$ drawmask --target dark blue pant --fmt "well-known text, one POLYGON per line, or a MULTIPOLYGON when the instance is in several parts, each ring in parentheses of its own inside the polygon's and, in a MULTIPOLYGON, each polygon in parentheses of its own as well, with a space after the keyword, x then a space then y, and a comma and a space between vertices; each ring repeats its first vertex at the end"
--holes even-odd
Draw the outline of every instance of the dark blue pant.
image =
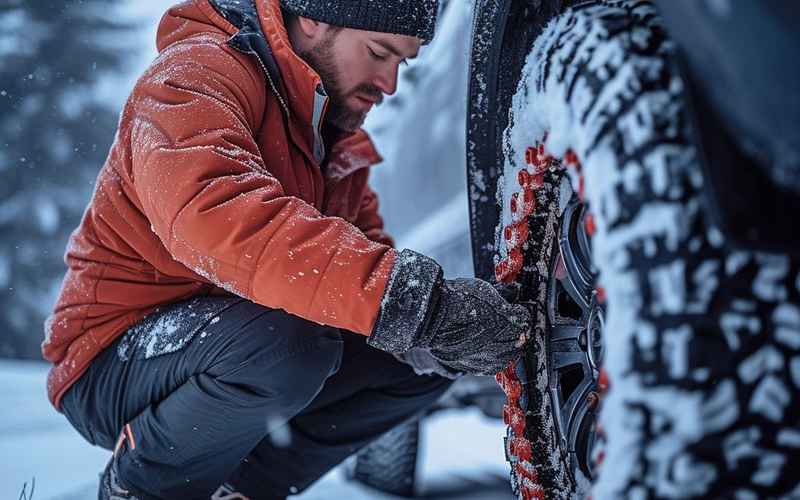
POLYGON ((450 381, 436 376, 420 376, 390 355, 367 346, 363 336, 320 325, 240 299, 203 297, 168 306, 144 319, 103 352, 63 398, 62 409, 73 426, 90 442, 111 450, 124 424, 129 423, 136 446, 121 455, 119 466, 123 483, 145 498, 206 499, 226 480, 252 499, 274 499, 301 491, 338 463, 386 431, 431 405, 446 389, 450 381))

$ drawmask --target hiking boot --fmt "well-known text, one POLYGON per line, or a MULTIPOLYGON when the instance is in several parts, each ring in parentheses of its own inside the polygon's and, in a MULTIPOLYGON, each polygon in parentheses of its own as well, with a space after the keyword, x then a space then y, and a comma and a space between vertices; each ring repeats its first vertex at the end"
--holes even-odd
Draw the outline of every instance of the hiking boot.
MULTIPOLYGON (((119 476, 118 464, 119 458, 125 451, 127 447, 135 450, 136 444, 129 424, 124 426, 115 446, 112 457, 101 476, 100 477, 98 500, 142 500, 130 491, 122 482, 119 476)), ((211 495, 210 500, 250 500, 250 498, 241 493, 235 491, 234 487, 227 483, 224 483, 211 495)))
POLYGON ((121 483, 118 472, 118 455, 113 455, 100 478, 98 500, 139 500, 139 498, 133 494, 121 483))
MULTIPOLYGON (((119 479, 117 465, 117 457, 112 457, 101 476, 98 500, 140 500, 122 485, 119 479)), ((210 500, 250 500, 250 498, 236 491, 229 484, 223 484, 211 495, 210 500)))
POLYGON ((225 483, 216 490, 212 495, 210 500, 250 500, 250 498, 240 493, 235 491, 233 487, 229 484, 225 483))
POLYGON ((132 493, 128 488, 123 485, 119 477, 118 464, 119 458, 125 448, 126 442, 131 449, 135 448, 135 442, 129 425, 125 425, 120 435, 114 448, 112 456, 100 478, 98 496, 98 500, 141 500, 137 496, 132 493))

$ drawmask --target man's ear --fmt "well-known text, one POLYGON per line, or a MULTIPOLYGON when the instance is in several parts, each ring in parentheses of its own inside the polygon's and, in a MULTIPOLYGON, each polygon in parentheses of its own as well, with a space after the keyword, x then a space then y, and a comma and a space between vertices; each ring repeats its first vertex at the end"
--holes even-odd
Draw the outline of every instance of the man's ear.
POLYGON ((297 24, 300 32, 306 37, 311 40, 317 38, 327 25, 327 24, 309 18, 298 16, 297 19, 297 24))

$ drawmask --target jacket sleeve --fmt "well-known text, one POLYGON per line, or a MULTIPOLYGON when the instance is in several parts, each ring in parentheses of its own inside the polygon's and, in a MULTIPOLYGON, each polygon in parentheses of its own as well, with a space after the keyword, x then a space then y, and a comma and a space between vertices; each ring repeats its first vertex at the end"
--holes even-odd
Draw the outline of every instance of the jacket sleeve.
POLYGON ((370 240, 393 247, 396 245, 393 240, 384 230, 384 223, 383 219, 379 213, 379 203, 377 194, 370 188, 366 186, 357 218, 355 223, 370 240))
POLYGON ((130 112, 135 113, 131 130, 131 182, 152 228, 174 259, 210 282, 265 306, 282 309, 306 319, 370 335, 395 257, 393 248, 370 240, 360 229, 340 218, 322 216, 314 207, 298 198, 285 195, 280 182, 268 173, 254 137, 266 97, 263 80, 256 65, 220 42, 179 42, 165 50, 137 84, 130 112), (191 58, 182 55, 190 50, 191 58))

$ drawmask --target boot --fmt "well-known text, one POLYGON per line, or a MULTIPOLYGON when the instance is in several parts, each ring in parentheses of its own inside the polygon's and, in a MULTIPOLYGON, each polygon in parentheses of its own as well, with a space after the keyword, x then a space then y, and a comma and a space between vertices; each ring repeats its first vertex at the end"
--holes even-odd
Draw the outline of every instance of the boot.
MULTIPOLYGON (((142 500, 132 493, 121 481, 119 477, 118 466, 119 457, 124 453, 128 442, 130 447, 135 447, 132 435, 128 426, 126 425, 117 441, 112 457, 106 467, 100 478, 98 500, 142 500)), ((226 483, 218 488, 212 495, 210 500, 250 500, 250 498, 238 492, 230 484, 226 483)))
POLYGON ((101 475, 99 485, 98 500, 141 500, 131 492, 123 485, 119 477, 118 468, 118 461, 123 451, 126 440, 130 439, 126 431, 127 425, 120 434, 111 458, 104 471, 101 475))
POLYGON ((217 489, 217 492, 213 493, 210 500, 250 500, 250 498, 238 492, 234 491, 234 488, 230 484, 226 483, 217 489))

